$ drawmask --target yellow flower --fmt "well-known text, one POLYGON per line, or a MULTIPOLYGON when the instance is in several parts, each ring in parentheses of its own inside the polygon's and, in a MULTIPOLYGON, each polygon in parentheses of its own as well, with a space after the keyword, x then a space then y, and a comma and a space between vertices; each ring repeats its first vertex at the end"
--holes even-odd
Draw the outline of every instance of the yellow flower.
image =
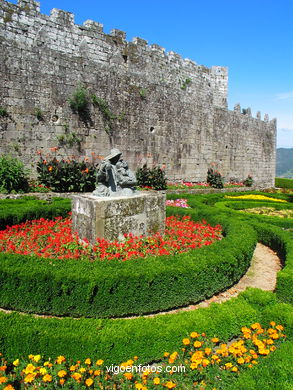
POLYGON ((258 363, 256 360, 252 360, 252 362, 251 363, 255 365, 259 364, 258 363))
POLYGON ((168 357, 170 354, 167 352, 165 352, 164 355, 164 357, 168 357))
POLYGON ((94 372, 94 376, 99 376, 101 373, 101 371, 99 370, 95 370, 94 372))
POLYGON ((238 372, 238 368, 236 367, 234 367, 230 370, 233 372, 238 372))
POLYGON ((65 357, 63 356, 58 356, 56 360, 57 365, 58 364, 61 364, 66 361, 65 357))
POLYGON ((275 327, 276 323, 273 321, 271 321, 270 324, 272 327, 275 327))
POLYGON ((219 341, 220 340, 216 337, 215 337, 210 340, 214 343, 218 343, 219 341))
POLYGON ((16 359, 13 363, 13 364, 16 368, 18 366, 20 362, 19 359, 16 359))
POLYGON ((33 359, 35 362, 39 362, 40 358, 41 360, 41 355, 35 355, 34 354, 33 359))
POLYGON ((39 368, 41 369, 39 370, 41 375, 45 375, 47 372, 46 368, 42 367, 43 368, 39 368))
POLYGON ((136 383, 135 388, 140 390, 143 389, 143 384, 139 383, 136 383))
POLYGON ((210 355, 212 351, 212 349, 210 348, 205 348, 205 350, 204 350, 206 355, 210 355))
POLYGON ((57 375, 58 375, 58 377, 62 378, 66 376, 67 374, 68 373, 64 370, 60 370, 57 375))
POLYGON ((243 357, 239 357, 241 358, 237 359, 237 363, 240 364, 244 364, 245 362, 245 361, 243 357))
POLYGON ((251 325, 251 328, 255 330, 256 329, 261 329, 261 325, 259 323, 255 323, 251 325))
POLYGON ((183 341, 184 346, 185 345, 189 345, 190 343, 190 339, 188 338, 184 338, 183 341))
POLYGON ((199 334, 196 332, 192 332, 190 335, 191 338, 195 338, 199 337, 199 334))
POLYGON ((202 346, 202 342, 198 341, 195 341, 194 343, 194 347, 197 348, 201 347, 202 346))
POLYGON ((23 371, 26 375, 34 372, 36 368, 33 364, 29 363, 23 371))
POLYGON ((52 380, 52 376, 48 374, 47 374, 43 376, 43 381, 46 382, 51 382, 52 380))
POLYGON ((92 359, 88 358, 85 360, 85 364, 90 365, 91 365, 91 360, 92 359))
POLYGON ((27 383, 32 383, 34 381, 36 374, 30 373, 24 378, 24 382, 27 383))
POLYGON ((266 340, 266 344, 269 345, 275 344, 273 343, 275 342, 271 339, 267 339, 269 340, 266 340))
POLYGON ((160 379, 161 378, 157 377, 155 379, 154 377, 153 383, 156 385, 160 384, 160 379))
POLYGON ((232 196, 227 196, 226 194, 225 198, 230 199, 241 199, 258 200, 264 200, 278 202, 286 203, 287 201, 285 200, 269 197, 262 195, 256 195, 250 194, 250 195, 232 196))
POLYGON ((92 378, 88 378, 85 382, 86 386, 89 387, 94 383, 93 379, 92 378))
POLYGON ((82 367, 79 369, 80 374, 81 373, 87 372, 86 371, 86 369, 82 367))
POLYGON ((97 366, 101 366, 104 362, 102 359, 98 359, 100 360, 97 360, 96 364, 97 366))
POLYGON ((225 364, 225 368, 228 369, 232 367, 233 366, 231 362, 225 364))
POLYGON ((284 328, 282 325, 278 325, 277 324, 276 329, 281 331, 285 329, 284 328))

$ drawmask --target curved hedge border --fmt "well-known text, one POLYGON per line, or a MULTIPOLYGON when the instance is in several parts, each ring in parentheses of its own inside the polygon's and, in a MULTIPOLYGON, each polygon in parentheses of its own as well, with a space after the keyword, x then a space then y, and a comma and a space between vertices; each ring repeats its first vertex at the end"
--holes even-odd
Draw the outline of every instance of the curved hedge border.
POLYGON ((183 306, 203 300, 234 284, 247 271, 256 243, 256 234, 252 227, 230 219, 211 214, 209 209, 202 207, 201 211, 193 210, 179 210, 179 214, 190 214, 194 221, 205 217, 210 222, 222 223, 226 235, 225 239, 210 246, 173 256, 165 256, 151 257, 123 262, 116 261, 91 263, 86 261, 41 259, 37 257, 0 253, 0 307, 22 311, 46 314, 95 317, 118 317, 155 312, 183 306))
POLYGON ((278 252, 279 256, 284 260, 284 266, 281 271, 279 271, 277 275, 277 279, 276 294, 280 301, 288 303, 293 304, 293 246, 292 233, 287 232, 282 230, 281 229, 271 225, 258 223, 253 223, 253 226, 257 232, 259 241, 273 249, 278 252))
POLYGON ((239 217, 247 220, 251 222, 251 219, 260 221, 261 222, 267 223, 287 228, 293 227, 293 218, 283 218, 265 215, 244 213, 240 212, 240 210, 258 207, 272 207, 276 209, 276 210, 293 209, 293 203, 281 203, 266 201, 235 200, 229 199, 231 200, 226 200, 215 203, 214 207, 227 212, 228 213, 233 214, 237 213, 239 217))
POLYGON ((0 350, 6 358, 14 359, 31 354, 40 354, 48 358, 54 358, 60 355, 77 360, 83 360, 88 357, 95 359, 99 358, 105 360, 106 364, 116 364, 129 359, 136 355, 140 358, 138 363, 145 363, 159 360, 165 351, 175 351, 181 344, 183 337, 187 337, 192 331, 205 332, 209 338, 216 336, 227 342, 238 334, 242 326, 248 326, 254 322, 259 322, 266 326, 272 320, 286 325, 286 333, 291 340, 293 336, 293 313, 291 305, 277 303, 275 294, 255 289, 248 289, 236 298, 220 304, 213 304, 208 308, 204 308, 193 311, 162 315, 151 317, 142 317, 129 320, 125 319, 87 319, 83 318, 76 320, 69 318, 58 319, 54 318, 36 318, 32 315, 23 315, 15 313, 9 314, 0 313, 0 350))
POLYGON ((71 202, 69 199, 65 199, 56 197, 49 201, 43 200, 38 200, 37 198, 30 196, 25 196, 19 199, 6 199, 0 200, 0 230, 12 225, 18 224, 27 220, 35 219, 40 218, 53 218, 59 216, 65 217, 71 210, 71 202))

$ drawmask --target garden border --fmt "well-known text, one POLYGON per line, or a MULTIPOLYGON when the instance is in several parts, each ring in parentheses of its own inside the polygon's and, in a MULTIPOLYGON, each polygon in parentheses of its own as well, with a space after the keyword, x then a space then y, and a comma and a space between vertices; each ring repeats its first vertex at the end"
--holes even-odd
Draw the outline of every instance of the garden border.
POLYGON ((91 263, 86 261, 66 260, 66 269, 62 260, 42 259, 35 257, 4 253, 0 253, 0 306, 9 309, 60 316, 115 317, 152 313, 184 306, 201 301, 229 287, 239 280, 248 268, 256 243, 256 234, 252 228, 230 218, 211 214, 209 209, 203 206, 202 210, 179 210, 174 214, 189 215, 195 220, 205 218, 211 223, 222 223, 226 236, 223 240, 212 245, 174 256, 156 256, 124 262, 114 260, 110 262, 91 263))

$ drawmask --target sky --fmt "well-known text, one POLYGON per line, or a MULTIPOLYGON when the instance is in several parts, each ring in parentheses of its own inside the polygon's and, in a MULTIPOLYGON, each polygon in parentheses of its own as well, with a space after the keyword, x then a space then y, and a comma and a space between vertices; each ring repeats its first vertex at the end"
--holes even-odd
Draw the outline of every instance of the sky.
POLYGON ((49 15, 52 8, 57 8, 75 13, 75 23, 81 24, 88 19, 103 23, 105 33, 110 33, 111 29, 118 29, 126 32, 128 42, 134 37, 144 38, 150 44, 156 43, 169 51, 173 51, 200 64, 209 67, 213 65, 227 66, 229 70, 228 100, 230 109, 234 108, 235 103, 240 103, 242 108, 251 107, 253 117, 258 111, 269 114, 270 119, 277 118, 278 135, 277 136, 277 147, 293 147, 293 0, 160 0, 42 0, 41 5, 41 12, 49 15))

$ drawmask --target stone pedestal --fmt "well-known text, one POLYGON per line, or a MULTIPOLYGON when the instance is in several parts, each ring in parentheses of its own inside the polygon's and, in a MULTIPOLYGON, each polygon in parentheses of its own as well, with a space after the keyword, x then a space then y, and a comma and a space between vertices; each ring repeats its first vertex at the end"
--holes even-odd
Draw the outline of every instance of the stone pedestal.
POLYGON ((132 233, 134 235, 147 235, 151 232, 163 231, 165 227, 166 208, 165 205, 166 197, 165 193, 151 192, 139 192, 138 194, 130 197, 125 196, 115 197, 96 197, 92 195, 77 195, 73 196, 73 209, 72 213, 73 225, 73 231, 78 233, 80 239, 87 238, 93 245, 96 241, 96 237, 103 238, 111 241, 118 240, 124 240, 124 234, 132 233))

